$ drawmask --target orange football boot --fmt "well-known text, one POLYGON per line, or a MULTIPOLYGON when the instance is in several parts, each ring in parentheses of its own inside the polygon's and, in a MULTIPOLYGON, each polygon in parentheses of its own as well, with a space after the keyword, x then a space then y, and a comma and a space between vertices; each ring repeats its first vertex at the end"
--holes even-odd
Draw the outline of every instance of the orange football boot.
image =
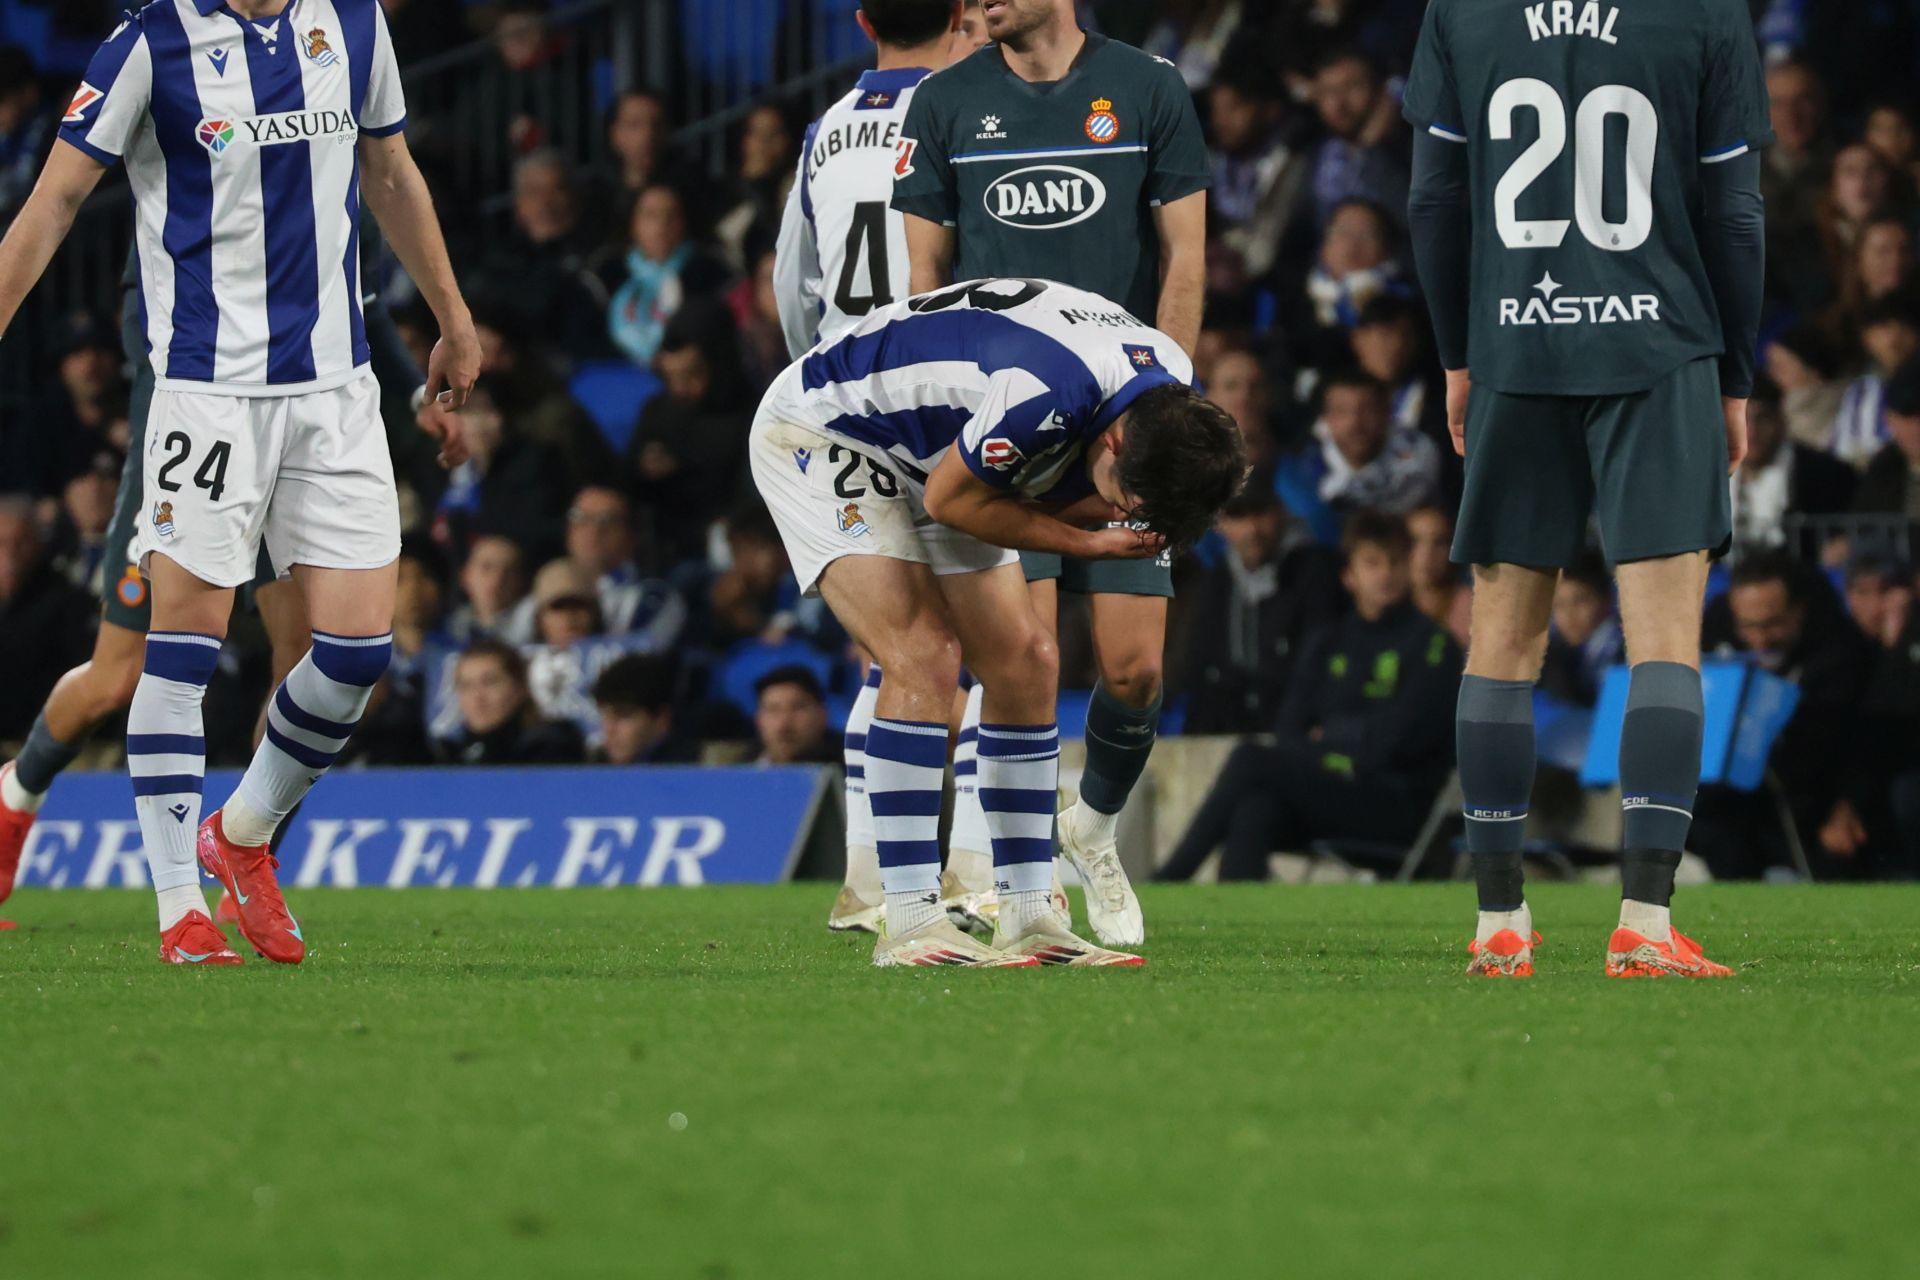
POLYGON ((1483 944, 1477 940, 1469 942, 1470 961, 1466 975, 1493 978, 1517 978, 1533 976, 1532 950, 1544 941, 1537 931, 1524 940, 1515 930, 1501 929, 1483 944))
MULTIPOLYGON (((36 817, 36 813, 11 809, 0 799, 0 904, 11 895, 25 841, 36 817)), ((10 762, 0 769, 0 775, 13 770, 14 764, 10 762)))
POLYGON ((299 964, 305 956, 305 946, 300 926, 288 910, 274 874, 278 864, 267 844, 249 848, 232 844, 224 837, 218 810, 203 821, 198 832, 198 858, 204 869, 219 880, 236 901, 238 929, 262 957, 277 963, 299 964))
POLYGON ((203 911, 193 911, 184 916, 173 926, 162 933, 159 953, 162 963, 177 965, 195 964, 218 965, 240 965, 243 959, 229 946, 225 937, 203 911))
POLYGON ((1698 943, 1673 928, 1669 942, 1656 942, 1635 931, 1622 927, 1615 930, 1609 940, 1606 973, 1609 977, 1632 978, 1682 977, 1687 978, 1721 978, 1733 976, 1734 971, 1705 957, 1698 943))

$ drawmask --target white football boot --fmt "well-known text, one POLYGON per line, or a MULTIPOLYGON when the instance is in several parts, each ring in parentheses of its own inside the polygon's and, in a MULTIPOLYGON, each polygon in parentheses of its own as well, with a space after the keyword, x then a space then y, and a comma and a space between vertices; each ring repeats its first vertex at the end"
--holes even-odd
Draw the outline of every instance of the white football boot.
POLYGON ((1113 836, 1093 840, 1082 829, 1084 810, 1077 802, 1059 814, 1058 825, 1061 852, 1076 868, 1084 884, 1089 925, 1098 940, 1110 946, 1138 946, 1144 942, 1144 922, 1138 899, 1118 855, 1113 836))
POLYGON ((891 937, 883 931, 875 946, 873 961, 874 967, 1034 967, 1042 962, 1032 957, 1007 953, 982 943, 953 925, 941 912, 921 926, 898 937, 891 937))

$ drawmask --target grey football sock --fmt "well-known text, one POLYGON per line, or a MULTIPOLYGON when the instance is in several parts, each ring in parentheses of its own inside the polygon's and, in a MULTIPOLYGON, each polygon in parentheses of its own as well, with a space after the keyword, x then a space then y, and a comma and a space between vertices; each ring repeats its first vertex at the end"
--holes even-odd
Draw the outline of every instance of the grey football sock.
POLYGON ((44 794, 58 775, 76 759, 85 739, 65 744, 54 738, 43 712, 35 720, 25 744, 14 762, 16 779, 26 791, 36 794, 44 794))
POLYGON ((1481 911, 1512 911, 1523 903, 1521 851, 1535 770, 1535 746, 1532 706, 1533 683, 1526 681, 1504 681, 1469 675, 1463 677, 1456 708, 1457 757, 1463 795, 1467 843, 1474 868, 1481 911))
POLYGON ((1703 717, 1703 700, 1700 673, 1685 663, 1647 662, 1633 665, 1620 746, 1620 777, 1623 811, 1623 849, 1629 851, 1623 867, 1623 892, 1636 900, 1663 904, 1670 898, 1673 872, 1689 831, 1699 778, 1703 717))

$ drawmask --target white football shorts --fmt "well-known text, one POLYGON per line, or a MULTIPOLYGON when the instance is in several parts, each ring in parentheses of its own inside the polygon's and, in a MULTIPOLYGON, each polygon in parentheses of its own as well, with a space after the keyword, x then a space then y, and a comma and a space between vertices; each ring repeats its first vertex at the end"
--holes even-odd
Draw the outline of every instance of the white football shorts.
POLYGON ((138 515, 131 557, 145 570, 149 554, 162 553, 205 582, 235 588, 253 580, 261 540, 281 577, 297 564, 326 568, 369 569, 392 563, 400 552, 397 492, 374 377, 365 369, 340 388, 286 396, 243 396, 157 389, 152 397, 143 463, 144 504, 138 515))
POLYGON ((976 572, 1018 562, 1017 552, 993 546, 935 521, 925 512, 922 488, 883 455, 865 453, 812 429, 780 421, 763 412, 754 419, 748 454, 755 482, 777 525, 796 577, 805 595, 817 595, 819 579, 829 564, 844 556, 878 556, 927 565, 936 575, 976 572))

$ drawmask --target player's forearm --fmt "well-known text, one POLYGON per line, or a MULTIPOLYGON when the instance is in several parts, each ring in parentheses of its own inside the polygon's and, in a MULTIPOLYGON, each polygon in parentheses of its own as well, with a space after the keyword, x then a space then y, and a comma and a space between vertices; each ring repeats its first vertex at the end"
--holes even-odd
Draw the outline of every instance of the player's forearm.
POLYGON ((1092 536, 1087 531, 1068 524, 1031 507, 1012 495, 930 483, 925 496, 928 514, 938 522, 991 545, 1022 551, 1078 556, 1085 551, 1092 536))
POLYGON ((0 336, 6 333, 24 299, 38 281, 73 224, 75 218, 103 169, 99 164, 63 143, 56 145, 38 182, 0 243, 0 336))
POLYGON ((1445 369, 1458 370, 1468 365, 1468 325, 1471 261, 1471 217, 1467 183, 1467 148, 1420 131, 1414 138, 1414 170, 1409 202, 1409 225, 1417 274, 1430 311, 1438 356, 1445 369))
MULTIPOLYGON (((444 330, 454 323, 470 323, 470 314, 458 287, 427 184, 401 142, 397 148, 381 146, 368 154, 380 158, 368 163, 363 195, 395 254, 444 330)), ((376 139, 377 143, 386 144, 389 139, 376 139)))
POLYGON ((909 213, 904 216, 910 263, 910 288, 913 294, 925 293, 942 287, 952 282, 956 235, 951 227, 909 213))
POLYGON ((1754 354, 1762 308, 1765 249, 1763 200, 1760 190, 1760 154, 1749 153, 1724 162, 1703 167, 1702 256, 1720 318, 1725 351, 1719 364, 1723 396, 1743 400, 1751 394, 1754 380, 1754 354))
POLYGON ((1155 210, 1155 219, 1160 241, 1159 293, 1154 326, 1177 341, 1190 358, 1195 353, 1203 319, 1205 287, 1205 192, 1198 192, 1155 210))

